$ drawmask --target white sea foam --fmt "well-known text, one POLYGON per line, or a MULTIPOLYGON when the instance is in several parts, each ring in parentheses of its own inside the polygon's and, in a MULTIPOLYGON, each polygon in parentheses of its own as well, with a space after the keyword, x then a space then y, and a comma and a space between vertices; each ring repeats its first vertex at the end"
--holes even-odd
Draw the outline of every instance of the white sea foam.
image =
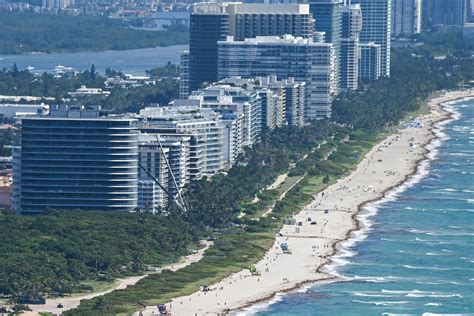
POLYGON ((451 298, 455 297, 459 298, 463 298, 461 295, 457 294, 446 294, 438 293, 440 294, 434 293, 409 293, 411 294, 407 294, 406 297, 421 298, 451 298))
POLYGON ((368 301, 352 300, 352 302, 364 304, 370 304, 378 306, 385 306, 400 305, 410 303, 407 301, 368 301))
MULTIPOLYGON (((382 289, 381 292, 382 293, 393 295, 397 295, 399 297, 428 298, 426 297, 434 298, 451 298, 455 297, 459 298, 463 298, 463 296, 459 294, 455 293, 432 292, 427 291, 413 290, 408 291, 402 290, 388 290, 382 289)), ((433 283, 436 284, 441 284, 439 283, 433 283)))
POLYGON ((451 268, 445 268, 433 266, 434 267, 422 266, 416 266, 406 265, 402 265, 402 267, 409 269, 417 269, 428 270, 445 271, 449 271, 453 269, 451 268))
POLYGON ((249 316, 254 315, 261 311, 268 309, 268 307, 272 305, 282 301, 284 294, 282 293, 278 293, 270 300, 261 302, 241 309, 232 313, 231 314, 231 315, 236 316, 249 316))
POLYGON ((419 281, 415 283, 418 283, 416 284, 425 285, 440 285, 444 283, 436 282, 425 282, 419 281))
POLYGON ((378 277, 372 276, 359 276, 355 275, 354 277, 347 277, 346 280, 354 281, 358 281, 358 280, 371 283, 379 283, 394 282, 394 281, 402 279, 403 278, 391 276, 378 277))
POLYGON ((457 192, 457 190, 456 189, 448 188, 444 188, 446 189, 442 189, 442 191, 453 192, 457 192))
POLYGON ((363 297, 393 297, 392 295, 388 295, 373 293, 374 292, 369 293, 363 292, 354 292, 353 291, 352 296, 363 297))
POLYGON ((442 306, 442 304, 438 303, 427 303, 423 305, 427 306, 442 306))
POLYGON ((426 312, 421 315, 423 316, 473 316, 474 314, 470 313, 456 314, 448 314, 442 313, 444 314, 432 313, 426 312))

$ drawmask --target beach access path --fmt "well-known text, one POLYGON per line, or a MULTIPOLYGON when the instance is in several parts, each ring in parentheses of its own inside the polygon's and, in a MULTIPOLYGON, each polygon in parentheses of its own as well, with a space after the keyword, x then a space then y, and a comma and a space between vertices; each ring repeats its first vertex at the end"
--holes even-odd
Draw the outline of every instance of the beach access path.
MULTIPOLYGON (((255 266, 261 275, 253 275, 247 270, 240 271, 211 286, 209 292, 196 292, 190 295, 173 299, 167 306, 172 315, 221 315, 263 300, 269 299, 278 292, 290 291, 312 282, 335 280, 337 276, 324 272, 324 266, 331 262, 331 258, 337 251, 338 244, 350 237, 352 232, 358 229, 360 224, 356 217, 366 203, 380 199, 390 190, 402 184, 416 172, 418 164, 425 159, 428 151, 425 147, 436 137, 433 131, 435 123, 448 119, 450 114, 439 105, 444 102, 474 95, 474 91, 448 92, 439 97, 428 102, 432 113, 418 117, 421 124, 416 127, 401 128, 373 147, 364 157, 354 171, 315 196, 315 200, 294 216, 296 222, 301 222, 303 226, 285 225, 276 237, 274 245, 255 266), (283 253, 279 246, 287 242, 292 254, 283 253)), ((142 311, 143 315, 157 315, 157 306, 150 306, 142 311)))
MULTIPOLYGON (((91 299, 95 297, 101 296, 116 290, 124 289, 128 286, 133 285, 142 279, 148 276, 146 273, 145 275, 135 276, 117 279, 117 280, 112 287, 104 291, 82 294, 74 294, 70 297, 64 297, 49 299, 46 300, 46 304, 40 305, 29 305, 31 311, 24 312, 22 315, 32 316, 33 315, 39 315, 40 312, 47 312, 58 315, 65 311, 76 308, 80 303, 81 300, 91 299), (57 304, 62 304, 64 308, 58 308, 57 304)), ((197 251, 197 252, 184 257, 178 262, 160 267, 160 270, 168 269, 169 270, 176 271, 202 259, 204 252, 214 243, 210 241, 200 241, 205 246, 197 251)))

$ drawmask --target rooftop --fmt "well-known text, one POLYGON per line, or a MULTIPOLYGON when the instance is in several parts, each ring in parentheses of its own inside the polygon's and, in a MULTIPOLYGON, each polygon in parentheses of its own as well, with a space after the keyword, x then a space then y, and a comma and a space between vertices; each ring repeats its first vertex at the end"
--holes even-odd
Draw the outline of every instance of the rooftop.
POLYGON ((247 38, 242 41, 236 41, 233 36, 227 36, 227 39, 224 41, 220 41, 217 43, 223 43, 235 45, 244 44, 256 45, 261 44, 280 44, 303 45, 326 46, 331 46, 331 43, 324 43, 314 42, 313 39, 309 38, 296 37, 292 35, 286 34, 282 36, 258 36, 254 38, 247 38))

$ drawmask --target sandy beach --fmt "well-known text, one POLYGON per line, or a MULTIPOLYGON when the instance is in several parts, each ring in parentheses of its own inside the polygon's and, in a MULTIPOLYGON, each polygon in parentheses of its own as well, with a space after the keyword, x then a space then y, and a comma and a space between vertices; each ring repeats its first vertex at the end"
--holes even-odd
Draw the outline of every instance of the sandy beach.
MULTIPOLYGON (((451 114, 443 108, 441 103, 474 96, 474 90, 465 90, 444 93, 428 102, 431 113, 417 118, 418 124, 403 127, 376 145, 366 154, 357 167, 350 175, 340 180, 315 196, 314 201, 305 207, 294 217, 297 223, 301 222, 303 226, 291 225, 284 225, 273 246, 255 266, 261 274, 252 276, 248 270, 243 270, 228 277, 216 284, 210 286, 211 292, 196 292, 191 295, 177 298, 166 304, 173 315, 222 315, 260 301, 269 299, 279 292, 291 291, 309 283, 336 280, 338 276, 329 273, 324 269, 338 251, 338 245, 349 238, 353 232, 359 230, 361 225, 358 216, 365 204, 383 198, 387 192, 407 181, 416 172, 421 161, 427 159, 428 151, 426 147, 436 136, 434 132, 436 123, 449 119, 451 114), (287 243, 292 253, 283 253, 280 247, 281 243, 287 243)), ((150 306, 142 311, 143 315, 157 315, 157 306, 150 306)))

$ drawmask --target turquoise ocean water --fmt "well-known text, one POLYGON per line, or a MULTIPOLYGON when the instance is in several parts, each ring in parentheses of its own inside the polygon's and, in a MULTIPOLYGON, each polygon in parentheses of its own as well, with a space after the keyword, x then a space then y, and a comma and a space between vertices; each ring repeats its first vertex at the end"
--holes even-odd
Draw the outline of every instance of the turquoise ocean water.
POLYGON ((255 314, 260 316, 281 315, 422 315, 444 314, 474 315, 474 99, 449 104, 455 112, 456 120, 445 123, 438 132, 441 140, 431 143, 431 160, 423 163, 417 175, 405 185, 393 191, 382 201, 368 206, 360 218, 365 228, 342 245, 342 250, 328 270, 341 276, 343 281, 304 288, 297 292, 284 295, 278 295, 273 301, 252 306, 238 314, 255 314))

